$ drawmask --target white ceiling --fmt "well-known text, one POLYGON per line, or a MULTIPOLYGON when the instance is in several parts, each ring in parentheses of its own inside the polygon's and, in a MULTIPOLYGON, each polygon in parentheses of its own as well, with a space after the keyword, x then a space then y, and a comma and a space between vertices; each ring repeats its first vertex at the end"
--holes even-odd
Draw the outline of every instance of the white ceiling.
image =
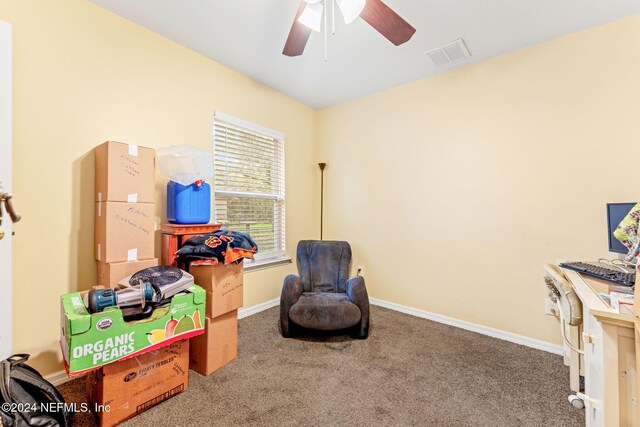
POLYGON ((640 13, 640 0, 384 0, 390 7, 418 30, 410 41, 398 47, 394 46, 361 19, 347 25, 336 12, 336 35, 329 35, 329 60, 325 62, 323 33, 312 33, 304 54, 298 57, 286 57, 281 53, 300 0, 89 0, 94 3, 181 44, 314 108, 324 108, 455 68, 628 16, 640 13), (424 52, 462 37, 472 56, 468 59, 445 68, 436 68, 424 52))

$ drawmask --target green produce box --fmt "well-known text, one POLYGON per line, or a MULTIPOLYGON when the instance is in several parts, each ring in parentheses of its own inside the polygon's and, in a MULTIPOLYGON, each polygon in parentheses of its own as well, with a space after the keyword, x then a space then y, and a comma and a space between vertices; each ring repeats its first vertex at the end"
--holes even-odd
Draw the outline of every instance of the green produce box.
POLYGON ((131 358, 179 340, 187 339, 205 332, 203 318, 205 311, 206 293, 201 287, 194 285, 185 292, 173 296, 170 306, 156 309, 150 318, 131 322, 124 322, 119 307, 110 307, 99 313, 89 314, 79 292, 61 295, 61 338, 60 343, 68 376, 76 376, 116 361, 131 358))

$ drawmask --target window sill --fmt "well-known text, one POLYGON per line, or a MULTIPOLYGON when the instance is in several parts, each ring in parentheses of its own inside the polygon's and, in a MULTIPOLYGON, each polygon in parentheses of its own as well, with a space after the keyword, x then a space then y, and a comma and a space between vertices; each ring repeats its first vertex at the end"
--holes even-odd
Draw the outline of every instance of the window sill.
POLYGON ((257 262, 250 261, 245 259, 244 265, 244 269, 246 272, 250 272, 276 267, 292 263, 292 258, 284 258, 282 259, 272 260, 268 260, 257 262))

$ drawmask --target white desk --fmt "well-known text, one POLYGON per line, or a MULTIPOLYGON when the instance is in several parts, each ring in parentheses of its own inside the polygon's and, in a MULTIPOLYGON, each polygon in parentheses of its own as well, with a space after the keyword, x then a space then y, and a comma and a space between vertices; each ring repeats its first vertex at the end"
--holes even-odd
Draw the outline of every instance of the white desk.
POLYGON ((583 304, 583 334, 585 393, 585 412, 586 426, 639 426, 634 326, 636 319, 631 311, 623 315, 610 307, 608 301, 599 296, 598 292, 608 294, 608 282, 582 275, 576 272, 564 269, 565 273, 583 304))

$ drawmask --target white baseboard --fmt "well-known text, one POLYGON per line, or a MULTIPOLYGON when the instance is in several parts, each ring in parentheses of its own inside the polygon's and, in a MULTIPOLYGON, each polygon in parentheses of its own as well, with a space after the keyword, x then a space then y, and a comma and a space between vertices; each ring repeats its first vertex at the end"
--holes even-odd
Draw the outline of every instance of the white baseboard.
POLYGON ((278 297, 273 299, 250 307, 242 308, 238 310, 238 320, 252 315, 279 305, 280 303, 280 298, 278 297))
POLYGON ((56 387, 74 379, 82 377, 83 375, 75 377, 69 377, 64 370, 62 370, 45 376, 44 378, 56 387))
POLYGON ((418 317, 478 333, 503 340, 540 350, 559 355, 563 355, 564 353, 562 346, 524 336, 517 334, 476 324, 434 313, 370 297, 369 299, 371 304, 418 317))

